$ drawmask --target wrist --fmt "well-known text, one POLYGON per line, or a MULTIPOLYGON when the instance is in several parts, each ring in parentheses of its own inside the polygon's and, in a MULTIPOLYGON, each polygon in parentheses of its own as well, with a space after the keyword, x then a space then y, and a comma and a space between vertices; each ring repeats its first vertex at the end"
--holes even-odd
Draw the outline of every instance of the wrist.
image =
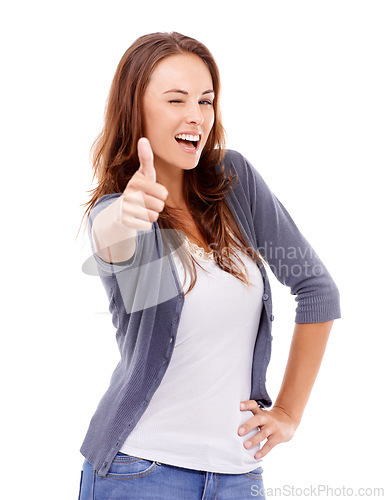
POLYGON ((292 422, 296 429, 298 427, 301 421, 302 417, 302 413, 300 414, 292 409, 289 409, 278 402, 277 402, 272 406, 271 410, 275 410, 276 409, 282 412, 288 416, 292 422))

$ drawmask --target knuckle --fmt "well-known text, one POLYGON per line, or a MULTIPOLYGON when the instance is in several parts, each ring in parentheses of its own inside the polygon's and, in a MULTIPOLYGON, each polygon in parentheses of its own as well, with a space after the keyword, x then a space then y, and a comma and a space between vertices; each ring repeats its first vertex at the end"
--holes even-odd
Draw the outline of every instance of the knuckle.
POLYGON ((122 198, 122 204, 124 205, 127 201, 128 200, 130 199, 130 191, 128 187, 124 190, 124 191, 121 198, 122 198))
POLYGON ((154 211, 151 211, 150 216, 150 220, 151 218, 153 222, 157 221, 159 217, 159 213, 154 211))
POLYGON ((142 173, 138 172, 139 175, 135 177, 136 174, 132 177, 128 185, 128 187, 129 187, 134 190, 140 190, 142 189, 144 177, 142 173))
POLYGON ((268 443, 266 443, 263 448, 265 449, 264 452, 265 454, 269 452, 274 446, 274 444, 268 443))
POLYGON ((133 220, 131 216, 127 214, 124 214, 121 219, 121 223, 124 225, 129 227, 132 223, 132 219, 133 220))
POLYGON ((146 206, 146 196, 144 192, 142 191, 137 191, 135 194, 135 198, 136 202, 139 206, 144 207, 146 206))
POLYGON ((259 431, 261 432, 261 436, 265 437, 263 438, 268 438, 268 436, 272 433, 269 430, 265 429, 261 430, 263 431, 259 431))
POLYGON ((136 174, 134 174, 134 175, 130 180, 127 185, 125 191, 128 191, 135 188, 138 182, 138 178, 136 174))
POLYGON ((269 440, 269 448, 271 449, 275 447, 276 445, 280 443, 280 441, 275 439, 271 439, 273 440, 269 440))
POLYGON ((258 414, 256 414, 250 419, 253 425, 253 427, 257 429, 257 431, 260 427, 258 426, 262 425, 260 417, 258 414))
POLYGON ((122 225, 128 228, 132 227, 132 219, 128 218, 130 217, 124 216, 126 217, 122 217, 121 222, 122 225))
POLYGON ((281 428, 279 427, 278 426, 275 432, 275 436, 281 440, 282 438, 283 440, 284 434, 281 428))
POLYGON ((122 209, 125 210, 127 209, 134 199, 131 192, 126 192, 123 194, 122 205, 122 209))
POLYGON ((168 197, 168 193, 167 189, 163 186, 159 186, 162 188, 159 191, 159 197, 164 200, 168 197))
POLYGON ((251 400, 250 402, 250 406, 252 409, 256 409, 260 407, 259 406, 258 404, 255 400, 251 400))

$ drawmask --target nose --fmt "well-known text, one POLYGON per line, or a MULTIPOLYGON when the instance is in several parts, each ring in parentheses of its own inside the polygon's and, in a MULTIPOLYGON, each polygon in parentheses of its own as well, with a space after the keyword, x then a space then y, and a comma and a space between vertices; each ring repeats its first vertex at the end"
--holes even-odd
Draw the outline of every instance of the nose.
POLYGON ((197 125, 201 125, 203 123, 204 119, 199 103, 195 104, 191 104, 187 109, 186 116, 185 118, 187 123, 193 123, 197 125))

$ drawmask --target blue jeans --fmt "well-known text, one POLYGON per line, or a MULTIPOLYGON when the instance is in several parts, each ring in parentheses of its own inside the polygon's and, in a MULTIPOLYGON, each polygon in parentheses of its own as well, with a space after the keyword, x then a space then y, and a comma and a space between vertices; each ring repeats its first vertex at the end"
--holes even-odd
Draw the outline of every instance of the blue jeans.
POLYGON ((189 469, 148 460, 118 452, 113 461, 106 477, 99 476, 90 463, 85 459, 81 476, 79 500, 204 500, 249 500, 253 498, 265 499, 262 475, 263 470, 261 466, 250 472, 237 474, 216 473, 189 469))

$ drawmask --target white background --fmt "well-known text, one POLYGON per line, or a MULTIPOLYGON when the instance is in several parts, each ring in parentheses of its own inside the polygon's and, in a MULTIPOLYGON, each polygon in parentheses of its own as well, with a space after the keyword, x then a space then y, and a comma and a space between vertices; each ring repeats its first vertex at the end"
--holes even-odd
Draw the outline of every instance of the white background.
MULTIPOLYGON (((1 253, 3 291, 1 369, 2 435, 1 439, 2 499, 68 500, 77 498, 83 457, 78 452, 90 421, 119 358, 105 292, 99 278, 82 274, 81 265, 91 255, 87 235, 78 231, 89 191, 94 187, 88 150, 103 124, 104 105, 116 67, 125 50, 140 35, 157 31, 177 31, 198 39, 210 48, 219 66, 223 85, 222 107, 229 148, 240 151, 258 169, 317 252, 339 286, 343 319, 336 319, 320 371, 301 424, 292 440, 275 447, 264 459, 265 488, 293 487, 299 489, 312 485, 335 487, 384 487, 383 470, 384 292, 383 188, 385 113, 384 29, 385 11, 382 1, 257 1, 227 2, 195 0, 191 2, 62 2, 15 2, 1 14, 2 86, 1 253)), ((268 389, 273 401, 278 392, 294 327, 295 297, 271 275, 274 302, 273 353, 268 372, 268 389)))

